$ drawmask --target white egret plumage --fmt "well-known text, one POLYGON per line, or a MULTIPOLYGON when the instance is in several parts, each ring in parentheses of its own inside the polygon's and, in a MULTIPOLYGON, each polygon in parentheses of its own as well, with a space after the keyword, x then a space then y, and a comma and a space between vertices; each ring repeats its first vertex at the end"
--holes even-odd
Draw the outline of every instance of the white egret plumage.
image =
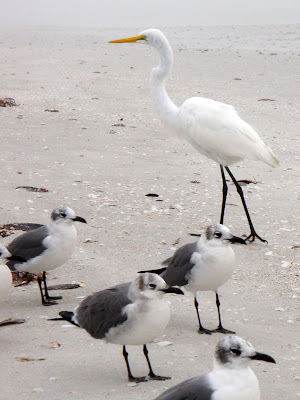
POLYGON ((164 80, 171 70, 173 62, 173 52, 167 39, 161 31, 156 29, 147 29, 137 36, 129 38, 110 41, 110 43, 123 43, 132 42, 148 44, 156 48, 160 57, 159 65, 153 69, 150 76, 150 87, 153 100, 161 120, 177 137, 187 140, 197 151, 216 162, 220 165, 223 184, 223 196, 220 221, 223 225, 226 200, 228 190, 226 181, 224 167, 232 180, 239 194, 246 214, 250 229, 250 235, 246 238, 252 241, 256 238, 266 243, 255 231, 244 197, 242 189, 230 170, 229 166, 244 159, 249 159, 261 161, 273 167, 279 165, 279 161, 272 151, 262 140, 254 129, 240 118, 232 106, 209 99, 200 97, 194 97, 187 99, 179 108, 172 102, 165 89, 164 80))

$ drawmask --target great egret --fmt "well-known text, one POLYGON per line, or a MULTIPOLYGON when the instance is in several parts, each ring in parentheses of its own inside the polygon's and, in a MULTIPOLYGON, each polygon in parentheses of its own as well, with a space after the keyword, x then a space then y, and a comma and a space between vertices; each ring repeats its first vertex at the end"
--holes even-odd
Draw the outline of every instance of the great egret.
POLYGON ((122 43, 133 42, 151 45, 158 50, 160 57, 160 62, 152 71, 150 77, 150 87, 153 100, 161 120, 177 137, 186 139, 197 151, 218 163, 220 167, 223 184, 223 195, 220 221, 223 225, 226 200, 228 190, 225 177, 224 167, 233 182, 240 196, 246 214, 250 229, 250 235, 245 239, 253 242, 256 238, 267 243, 256 233, 247 208, 242 189, 230 170, 229 166, 245 158, 262 161, 272 167, 279 166, 279 161, 273 152, 262 140, 253 128, 240 118, 232 106, 209 99, 200 97, 194 97, 187 99, 179 108, 172 102, 165 89, 164 80, 172 68, 173 60, 173 52, 167 39, 161 31, 156 29, 149 29, 142 32, 138 36, 111 41, 108 43, 122 43))

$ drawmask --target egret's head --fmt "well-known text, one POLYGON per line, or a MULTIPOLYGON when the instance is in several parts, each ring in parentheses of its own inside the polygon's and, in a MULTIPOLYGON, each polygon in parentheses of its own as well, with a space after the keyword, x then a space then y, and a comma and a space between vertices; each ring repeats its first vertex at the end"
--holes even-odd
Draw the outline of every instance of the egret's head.
POLYGON ((163 43, 169 44, 165 36, 160 30, 156 29, 147 29, 139 34, 138 36, 131 37, 123 39, 114 40, 109 42, 110 43, 132 43, 147 44, 157 48, 163 43))

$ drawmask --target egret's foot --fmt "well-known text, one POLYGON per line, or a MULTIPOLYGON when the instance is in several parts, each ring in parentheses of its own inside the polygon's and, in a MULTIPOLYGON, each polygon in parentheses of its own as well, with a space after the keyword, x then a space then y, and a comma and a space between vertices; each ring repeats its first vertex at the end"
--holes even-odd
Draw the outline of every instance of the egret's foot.
POLYGON ((256 238, 258 239, 262 242, 268 244, 268 241, 262 238, 254 231, 252 232, 251 232, 249 236, 245 239, 245 241, 254 242, 256 238))
POLYGON ((42 303, 43 306, 50 306, 58 304, 56 301, 52 300, 43 300, 42 303))
POLYGON ((143 376, 144 377, 134 377, 132 376, 128 378, 129 382, 136 382, 134 383, 146 382, 148 380, 147 377, 143 376))
POLYGON ((211 335, 213 331, 206 329, 202 327, 200 329, 199 327, 198 333, 201 334, 206 334, 211 335))
POLYGON ((166 380, 171 379, 171 377, 159 376, 153 373, 149 373, 148 376, 150 380, 157 380, 162 381, 166 380))
POLYGON ((221 326, 221 328, 219 325, 219 327, 212 331, 212 332, 216 333, 215 332, 226 334, 235 334, 236 332, 229 330, 226 329, 221 326))
POLYGON ((62 296, 49 296, 47 297, 46 295, 46 300, 59 300, 63 298, 62 296))

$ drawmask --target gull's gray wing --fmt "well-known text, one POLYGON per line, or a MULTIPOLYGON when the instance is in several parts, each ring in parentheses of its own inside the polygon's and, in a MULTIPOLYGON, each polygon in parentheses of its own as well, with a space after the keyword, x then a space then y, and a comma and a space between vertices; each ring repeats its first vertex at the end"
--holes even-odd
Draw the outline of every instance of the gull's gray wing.
POLYGON ((127 315, 121 313, 124 307, 132 302, 128 297, 128 290, 131 284, 130 282, 125 284, 119 285, 109 289, 104 290, 88 297, 81 302, 75 312, 76 316, 76 320, 80 326, 84 329, 93 337, 99 339, 103 339, 110 328, 118 326, 127 320, 127 315))
MULTIPOLYGON (((43 240, 47 237, 49 233, 47 225, 43 225, 43 226, 25 233, 24 233, 13 240, 7 247, 7 248, 13 255, 17 255, 22 257, 27 261, 40 255, 47 249, 43 244, 43 240)), ((20 264, 20 262, 10 261, 6 264, 13 270, 15 264, 20 264)))
POLYGON ((196 377, 185 381, 169 389, 156 398, 155 400, 212 400, 212 396, 214 391, 211 387, 207 374, 199 377, 196 377))
POLYGON ((197 249, 197 242, 193 242, 185 245, 179 248, 170 259, 165 260, 162 264, 164 265, 168 264, 166 271, 161 274, 161 277, 165 280, 168 285, 173 286, 185 286, 188 282, 188 275, 194 266, 194 265, 190 260, 192 255, 197 249))

